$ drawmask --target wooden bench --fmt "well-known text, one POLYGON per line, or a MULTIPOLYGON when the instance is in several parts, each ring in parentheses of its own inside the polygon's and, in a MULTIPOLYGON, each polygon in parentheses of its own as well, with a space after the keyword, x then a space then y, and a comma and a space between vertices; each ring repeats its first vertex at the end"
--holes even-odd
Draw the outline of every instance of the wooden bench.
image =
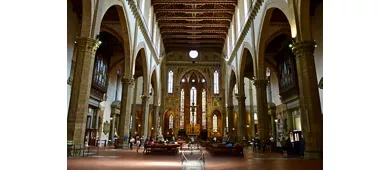
POLYGON ((229 147, 225 144, 207 144, 207 145, 206 149, 211 153, 215 154, 216 153, 232 153, 239 154, 243 156, 244 155, 243 151, 243 147, 241 146, 236 147, 232 146, 234 147, 229 147))
POLYGON ((160 152, 177 153, 178 151, 179 146, 180 148, 180 144, 154 144, 150 146, 146 146, 145 149, 145 154, 148 153, 156 152, 160 152))

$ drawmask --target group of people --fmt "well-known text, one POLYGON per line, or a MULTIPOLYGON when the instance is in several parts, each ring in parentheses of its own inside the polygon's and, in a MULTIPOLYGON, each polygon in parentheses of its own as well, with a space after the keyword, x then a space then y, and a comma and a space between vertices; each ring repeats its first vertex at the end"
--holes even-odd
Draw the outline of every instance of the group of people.
POLYGON ((129 139, 130 150, 134 149, 133 148, 133 146, 135 146, 137 151, 138 153, 138 151, 142 145, 142 144, 146 143, 146 142, 142 136, 141 137, 137 136, 135 137, 137 138, 131 137, 130 141, 129 139))
MULTIPOLYGON (((132 150, 134 145, 135 145, 137 153, 143 144, 144 147, 145 148, 149 147, 154 144, 155 141, 151 138, 153 137, 148 138, 145 140, 144 141, 144 137, 140 136, 142 137, 136 136, 136 138, 132 137, 131 137, 130 141, 129 139, 130 150, 132 150)), ((145 150, 144 151, 145 153, 145 150)))
MULTIPOLYGON (((299 150, 299 154, 302 158, 304 155, 305 145, 305 141, 302 136, 302 138, 299 141, 293 142, 292 143, 290 138, 286 138, 285 140, 280 141, 282 146, 281 148, 283 152, 283 156, 286 157, 289 155, 298 154, 298 150, 299 150)), ((264 140, 260 141, 258 138, 254 139, 253 137, 252 142, 252 146, 253 152, 261 151, 264 152, 271 152, 271 146, 272 142, 269 140, 264 140)))
POLYGON ((293 155, 294 153, 294 151, 299 150, 299 154, 302 158, 304 155, 305 145, 305 141, 303 137, 300 139, 298 140, 300 141, 291 142, 291 140, 289 137, 285 140, 282 140, 281 143, 283 152, 283 156, 286 157, 289 155, 293 155))
POLYGON ((252 146, 253 152, 260 151, 264 152, 268 151, 266 152, 271 152, 271 141, 269 140, 262 140, 261 142, 259 138, 252 138, 252 146))

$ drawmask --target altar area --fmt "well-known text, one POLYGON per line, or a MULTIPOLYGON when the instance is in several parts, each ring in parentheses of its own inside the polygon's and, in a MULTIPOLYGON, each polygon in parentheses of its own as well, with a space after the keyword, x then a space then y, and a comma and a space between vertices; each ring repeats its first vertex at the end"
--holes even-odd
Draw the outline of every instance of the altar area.
POLYGON ((201 128, 200 124, 187 124, 186 129, 186 135, 189 136, 198 136, 200 133, 200 128, 201 128))

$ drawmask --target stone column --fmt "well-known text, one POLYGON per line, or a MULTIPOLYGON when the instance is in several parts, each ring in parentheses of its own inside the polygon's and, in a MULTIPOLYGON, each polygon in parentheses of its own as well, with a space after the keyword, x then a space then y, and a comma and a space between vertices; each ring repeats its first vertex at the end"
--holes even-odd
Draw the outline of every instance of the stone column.
POLYGON ((152 130, 152 138, 155 140, 157 140, 157 135, 159 124, 158 120, 159 114, 159 107, 158 105, 154 105, 153 108, 153 126, 151 126, 155 129, 152 130))
POLYGON ((314 49, 315 43, 312 41, 302 41, 294 43, 292 50, 296 57, 297 70, 299 90, 302 130, 306 144, 305 154, 305 158, 312 158, 317 159, 322 158, 323 146, 323 119, 321 111, 320 101, 317 82, 316 72, 314 58, 314 49))
POLYGON ((143 124, 141 126, 141 133, 140 133, 144 138, 145 140, 148 136, 148 125, 149 119, 148 121, 149 115, 149 105, 148 101, 150 97, 145 95, 143 95, 141 96, 142 100, 142 120, 143 124))
POLYGON ((244 133, 246 127, 245 114, 246 116, 245 101, 246 97, 244 96, 236 96, 236 97, 238 101, 238 111, 239 109, 237 124, 237 131, 238 141, 241 141, 242 143, 242 139, 245 134, 244 133))
POLYGON ((134 83, 134 79, 126 78, 122 78, 122 92, 120 112, 120 116, 118 134, 118 141, 116 147, 117 148, 128 148, 129 146, 125 140, 125 135, 126 137, 129 133, 130 127, 130 123, 131 103, 131 99, 130 95, 134 89, 133 87, 134 83))
POLYGON ((110 123, 110 129, 109 136, 109 140, 112 140, 108 143, 111 144, 114 142, 114 140, 113 142, 115 130, 116 120, 116 113, 117 105, 111 105, 110 123))
POLYGON ((271 121, 270 119, 271 122, 272 136, 275 141, 276 139, 276 131, 275 124, 276 126, 275 122, 276 112, 276 107, 273 105, 272 104, 269 108, 269 113, 271 117, 271 121))
POLYGON ((228 116, 228 135, 230 140, 232 141, 234 138, 234 134, 233 136, 234 130, 233 132, 234 124, 234 115, 233 111, 234 107, 233 105, 229 105, 227 108, 228 116))
POLYGON ((265 140, 269 139, 269 123, 268 112, 267 99, 266 90, 267 80, 254 80, 254 83, 253 83, 256 88, 257 106, 258 123, 259 129, 259 136, 260 140, 265 140))
POLYGON ((136 122, 137 124, 136 120, 137 122, 136 118, 137 110, 137 104, 132 104, 132 112, 131 110, 132 115, 131 115, 133 123, 132 122, 131 128, 132 132, 131 130, 131 136, 135 136, 135 132, 137 131, 136 122))
MULTIPOLYGON (((164 115, 165 117, 164 112, 164 108, 161 106, 160 105, 159 112, 160 120, 159 124, 161 128, 163 135, 162 133, 163 136, 167 134, 164 134, 164 129, 165 131, 164 126, 164 115)), ((175 128, 179 128, 175 126, 175 125, 174 123, 174 127, 173 132, 175 128)))
POLYGON ((138 79, 135 79, 133 94, 132 93, 133 100, 131 110, 132 115, 131 113, 132 120, 133 122, 131 126, 132 126, 131 129, 131 136, 133 136, 135 138, 134 136, 136 131, 137 131, 136 122, 137 106, 137 97, 138 79))
POLYGON ((252 139, 255 135, 255 129, 254 114, 253 98, 253 91, 252 84, 249 84, 249 89, 250 105, 250 116, 251 114, 250 121, 250 131, 251 137, 252 139))
POLYGON ((226 113, 227 115, 226 111, 226 107, 222 107, 222 112, 221 116, 222 122, 222 130, 221 128, 222 132, 222 138, 225 139, 227 130, 226 127, 226 113))
MULTIPOLYGON (((163 136, 167 134, 164 134, 165 131, 163 130, 165 130, 164 127, 164 118, 165 106, 164 108, 165 104, 165 95, 163 94, 166 94, 166 92, 164 88, 162 86, 161 88, 161 93, 159 93, 163 96, 161 96, 161 101, 160 101, 161 103, 159 104, 160 108, 159 107, 160 121, 160 125, 162 130, 163 136)), ((174 122, 174 127, 173 131, 174 133, 174 129, 179 128, 175 126, 177 125, 174 122)))
POLYGON ((103 106, 100 102, 99 106, 98 117, 99 117, 98 132, 97 131, 98 135, 98 139, 100 140, 103 132, 103 122, 104 118, 103 120, 104 112, 104 107, 105 109, 104 104, 103 106))
POLYGON ((288 134, 293 131, 293 123, 292 110, 288 109, 287 108, 286 113, 287 129, 288 134))
POLYGON ((77 40, 78 49, 77 52, 77 56, 74 75, 71 90, 70 102, 69 104, 67 126, 67 140, 72 141, 76 145, 84 144, 85 132, 87 118, 88 108, 88 103, 90 95, 91 86, 93 69, 96 51, 100 44, 97 40, 90 38, 82 37, 77 40))

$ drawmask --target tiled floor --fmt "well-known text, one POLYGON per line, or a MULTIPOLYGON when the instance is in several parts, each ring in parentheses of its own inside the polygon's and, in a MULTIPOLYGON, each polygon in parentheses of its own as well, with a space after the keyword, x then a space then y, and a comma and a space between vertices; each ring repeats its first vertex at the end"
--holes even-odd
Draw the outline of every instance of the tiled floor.
MULTIPOLYGON (((181 154, 170 155, 158 154, 159 153, 144 155, 141 148, 138 154, 135 150, 117 150, 100 148, 98 156, 95 152, 91 151, 92 154, 88 157, 76 158, 68 158, 68 170, 114 170, 131 169, 154 170, 158 169, 171 170, 179 170, 182 168, 181 161, 181 154)), ((212 155, 206 151, 202 150, 205 154, 206 170, 249 170, 253 169, 260 170, 323 170, 323 160, 306 160, 298 158, 283 158, 282 153, 271 153, 265 154, 252 152, 251 148, 244 148, 245 157, 233 155, 228 155, 224 154, 220 155, 212 155)), ((192 156, 189 151, 183 151, 188 159, 197 159, 200 155, 200 151, 194 151, 192 156)))

